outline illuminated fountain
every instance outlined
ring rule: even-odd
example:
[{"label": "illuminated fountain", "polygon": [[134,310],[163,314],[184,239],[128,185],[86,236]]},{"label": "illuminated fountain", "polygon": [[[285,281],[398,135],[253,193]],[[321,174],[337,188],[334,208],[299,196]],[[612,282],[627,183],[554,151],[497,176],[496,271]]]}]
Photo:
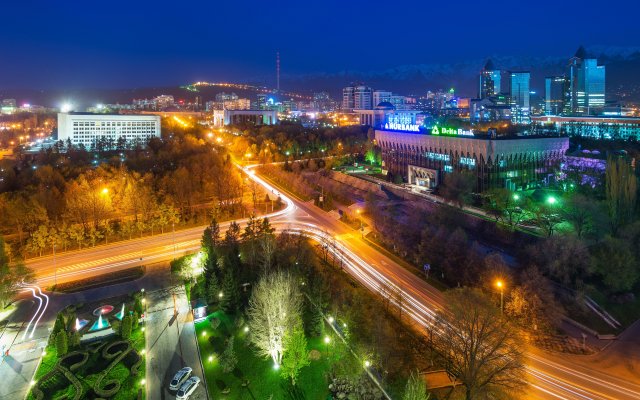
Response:
[{"label": "illuminated fountain", "polygon": [[78,332],[79,331],[88,324],[89,321],[85,319],[80,319],[76,318],[75,326],[75,330]]},{"label": "illuminated fountain", "polygon": [[121,311],[115,315],[115,319],[116,318],[121,321],[122,321],[123,318],[125,314],[125,305],[123,302]]},{"label": "illuminated fountain", "polygon": [[97,321],[95,322],[89,330],[89,332],[93,332],[108,328],[110,325],[108,321],[108,320],[102,318],[102,314],[100,314]]}]

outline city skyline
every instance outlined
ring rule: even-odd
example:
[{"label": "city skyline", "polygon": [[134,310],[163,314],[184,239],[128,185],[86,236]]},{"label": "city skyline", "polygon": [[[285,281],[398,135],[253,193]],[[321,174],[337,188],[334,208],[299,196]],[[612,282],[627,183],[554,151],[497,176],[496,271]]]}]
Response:
[{"label": "city skyline", "polygon": [[[465,2],[454,5],[405,2],[399,7],[388,7],[383,15],[379,10],[382,2],[323,3],[323,8],[301,3],[279,2],[273,8],[250,2],[245,9],[257,11],[239,14],[232,4],[200,5],[182,12],[159,4],[116,4],[109,8],[81,5],[75,2],[52,5],[42,2],[34,4],[14,3],[3,6],[9,15],[29,15],[29,18],[8,19],[4,27],[13,39],[0,44],[0,52],[9,60],[0,76],[0,88],[46,89],[67,88],[115,88],[181,84],[202,80],[246,80],[260,81],[275,87],[276,52],[280,52],[283,77],[319,73],[384,70],[403,65],[455,63],[497,55],[555,57],[572,54],[578,46],[633,47],[640,31],[632,20],[637,5],[626,1],[629,12],[618,15],[617,10],[591,7],[595,2],[560,4],[545,2],[520,14],[516,22],[505,3],[497,4],[491,12],[501,33],[519,29],[518,34],[484,34],[490,37],[497,35],[496,40],[485,40],[480,45],[466,39],[478,29],[476,16],[485,10],[481,4]],[[558,16],[566,15],[558,29],[539,30],[550,9]],[[376,21],[404,21],[401,33],[376,29]],[[587,31],[581,29],[581,21],[599,21]],[[332,28],[345,23],[351,25],[348,30]],[[361,46],[363,40],[369,40],[375,47]],[[426,15],[412,21],[409,15]],[[28,14],[34,5],[40,12]],[[609,29],[615,23],[616,31]]]}]

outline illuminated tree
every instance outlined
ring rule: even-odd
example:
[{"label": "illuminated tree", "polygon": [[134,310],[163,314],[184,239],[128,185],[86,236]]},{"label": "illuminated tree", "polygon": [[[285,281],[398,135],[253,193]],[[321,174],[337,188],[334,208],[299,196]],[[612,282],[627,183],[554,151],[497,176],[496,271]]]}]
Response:
[{"label": "illuminated tree", "polygon": [[234,350],[234,338],[232,335],[227,341],[226,347],[224,351],[220,357],[220,364],[224,372],[228,373],[234,370],[237,364],[238,360]]},{"label": "illuminated tree", "polygon": [[465,386],[465,398],[469,400],[483,398],[492,398],[502,395],[507,396],[522,392],[524,383],[524,371],[522,351],[516,340],[518,334],[501,316],[499,311],[483,293],[476,289],[463,288],[465,289],[455,289],[447,293],[448,309],[438,315],[436,331],[440,333],[434,338],[434,344],[445,360],[445,370]]},{"label": "illuminated tree", "polygon": [[0,309],[3,309],[11,300],[20,288],[20,284],[23,282],[29,282],[32,278],[32,271],[26,267],[21,263],[10,263],[7,248],[2,237],[0,235]]},{"label": "illuminated tree", "polygon": [[302,302],[298,284],[292,276],[285,272],[279,271],[265,276],[256,284],[248,307],[249,324],[251,331],[251,340],[261,356],[270,357],[276,366],[282,365],[282,357],[285,350],[285,336],[292,331],[296,324],[300,323]]},{"label": "illuminated tree", "polygon": [[289,378],[294,386],[296,385],[296,380],[300,370],[306,366],[310,365],[307,346],[307,341],[303,330],[299,323],[290,333],[286,335],[284,342],[285,351],[282,359],[281,372],[281,376],[284,378]]},{"label": "illuminated tree", "polygon": [[402,398],[404,400],[427,400],[431,397],[427,392],[425,383],[420,377],[418,373],[413,370],[410,376],[405,387],[405,391]]}]

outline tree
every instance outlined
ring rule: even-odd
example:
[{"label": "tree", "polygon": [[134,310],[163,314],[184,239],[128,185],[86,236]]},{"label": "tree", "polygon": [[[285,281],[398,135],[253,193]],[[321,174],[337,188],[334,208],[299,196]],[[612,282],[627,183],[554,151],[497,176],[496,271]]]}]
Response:
[{"label": "tree", "polygon": [[554,209],[554,205],[540,204],[534,212],[534,219],[536,224],[542,231],[546,237],[551,237],[556,231],[558,225],[562,223],[562,219],[560,214],[558,210]]},{"label": "tree", "polygon": [[206,276],[206,295],[207,301],[209,305],[213,305],[219,301],[220,286],[217,278],[215,273],[210,274]]},{"label": "tree", "polygon": [[283,354],[285,350],[284,340],[286,335],[300,322],[302,301],[298,283],[291,275],[283,271],[277,271],[269,274],[260,279],[254,288],[249,304],[248,313],[251,332],[251,340],[261,356],[270,357],[277,366],[281,365]]},{"label": "tree", "polygon": [[291,383],[295,386],[297,377],[301,369],[310,364],[307,347],[307,341],[301,324],[298,324],[291,332],[287,334],[283,343],[285,351],[282,359],[281,372],[281,377],[291,379]]},{"label": "tree", "polygon": [[123,339],[127,340],[130,338],[132,329],[132,319],[130,315],[127,315],[123,317],[120,327],[120,334]]},{"label": "tree", "polygon": [[497,222],[501,222],[512,228],[521,222],[525,215],[525,214],[521,208],[526,207],[528,197],[521,196],[505,188],[499,188],[495,189],[490,189],[487,193],[487,200],[483,207],[489,214],[493,215]]},{"label": "tree", "polygon": [[427,400],[431,397],[427,392],[425,382],[421,379],[419,375],[416,371],[412,371],[410,376],[405,387],[405,391],[402,400]]},{"label": "tree", "polygon": [[594,200],[578,193],[574,193],[566,200],[565,205],[562,209],[561,213],[563,218],[571,224],[575,233],[578,238],[581,238],[594,230],[594,216],[599,212],[597,204]]},{"label": "tree", "polygon": [[473,174],[467,171],[456,171],[445,174],[441,195],[449,202],[452,202],[461,208],[467,203],[470,195],[475,187],[475,178]]},{"label": "tree", "polygon": [[237,364],[238,360],[234,350],[234,338],[232,335],[227,341],[226,347],[224,351],[220,357],[220,364],[224,372],[228,373],[234,370]]},{"label": "tree", "polygon": [[637,179],[631,167],[625,158],[608,158],[606,170],[606,195],[611,231],[613,235],[617,235],[619,228],[623,226],[630,221],[635,210],[637,193]]},{"label": "tree", "polygon": [[224,242],[226,247],[230,247],[237,246],[239,241],[241,228],[238,223],[234,221],[232,221],[228,229],[225,234]]},{"label": "tree", "polygon": [[469,400],[483,398],[490,398],[498,395],[521,392],[524,384],[524,370],[522,353],[516,341],[516,333],[512,326],[503,319],[497,309],[479,289],[464,288],[451,290],[447,295],[448,310],[440,313],[437,320],[436,331],[441,333],[435,338],[435,346],[445,360],[445,369],[465,386],[465,398]]},{"label": "tree", "polygon": [[58,332],[56,336],[56,342],[55,340],[57,355],[59,357],[66,355],[68,351],[68,337],[67,332],[63,329]]},{"label": "tree", "polygon": [[235,271],[226,268],[222,282],[222,297],[220,300],[220,304],[221,308],[227,312],[231,312],[236,310],[239,302],[238,295],[239,286],[236,279],[235,275]]},{"label": "tree", "polygon": [[10,263],[6,250],[4,239],[0,235],[0,309],[4,309],[18,291],[22,282],[30,282],[33,276],[32,271],[19,262]]},{"label": "tree", "polygon": [[618,293],[631,290],[640,277],[640,269],[637,261],[632,251],[629,241],[608,236],[602,242],[595,246],[593,253],[593,262],[595,271],[603,278],[603,282],[608,290],[614,293]]}]

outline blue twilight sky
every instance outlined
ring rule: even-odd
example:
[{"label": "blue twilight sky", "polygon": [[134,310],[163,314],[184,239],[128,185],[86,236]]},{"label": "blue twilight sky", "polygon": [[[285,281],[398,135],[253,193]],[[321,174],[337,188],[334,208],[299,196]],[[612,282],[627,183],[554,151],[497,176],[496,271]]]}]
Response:
[{"label": "blue twilight sky", "polygon": [[276,49],[280,50],[283,75],[350,70],[378,70],[405,64],[424,64],[480,58],[493,55],[571,56],[579,45],[640,46],[639,1],[547,0],[525,1],[514,0],[436,1],[379,0],[249,1],[140,1],[10,0],[0,3],[0,88],[114,88],[180,84],[202,79],[213,81],[270,78],[274,75]]}]

